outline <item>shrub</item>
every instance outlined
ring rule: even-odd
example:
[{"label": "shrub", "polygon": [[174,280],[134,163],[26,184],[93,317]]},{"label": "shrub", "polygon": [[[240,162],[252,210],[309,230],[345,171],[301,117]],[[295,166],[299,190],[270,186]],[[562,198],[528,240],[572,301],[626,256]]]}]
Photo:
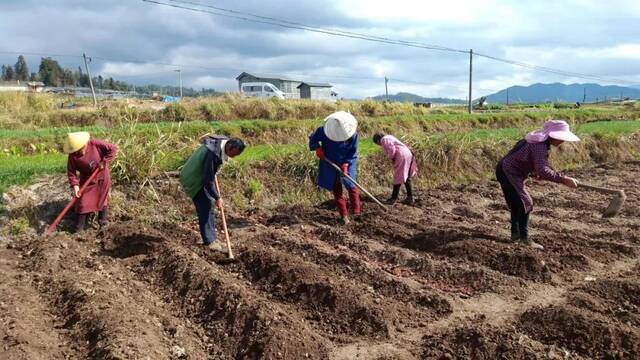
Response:
[{"label": "shrub", "polygon": [[255,179],[250,179],[245,188],[244,195],[247,199],[251,201],[255,201],[260,195],[262,191],[263,186],[261,182],[259,180]]},{"label": "shrub", "polygon": [[227,119],[231,112],[230,106],[226,103],[218,102],[214,102],[212,103],[206,103],[201,105],[200,108],[201,111],[204,115],[206,120],[211,121],[218,120],[222,120]]},{"label": "shrub", "polygon": [[178,103],[174,103],[166,106],[163,110],[163,119],[167,121],[172,121],[179,122],[188,121],[189,119],[188,112],[186,108],[182,104]]}]

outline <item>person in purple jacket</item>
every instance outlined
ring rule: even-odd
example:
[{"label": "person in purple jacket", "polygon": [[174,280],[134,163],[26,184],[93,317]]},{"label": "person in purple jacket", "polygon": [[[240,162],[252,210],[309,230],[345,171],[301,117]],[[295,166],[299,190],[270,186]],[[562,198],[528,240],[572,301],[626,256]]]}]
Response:
[{"label": "person in purple jacket", "polygon": [[566,141],[571,142],[581,141],[578,137],[571,132],[568,124],[561,120],[550,120],[545,123],[542,130],[535,131],[526,135],[525,139],[520,140],[507,155],[500,160],[496,169],[496,176],[502,188],[507,204],[511,211],[511,237],[513,241],[520,241],[531,247],[542,250],[543,246],[529,239],[528,230],[529,215],[533,208],[533,201],[525,186],[525,181],[532,173],[539,179],[563,184],[571,188],[575,188],[579,185],[575,179],[562,175],[551,168],[548,161],[549,152],[552,145],[557,147]]}]

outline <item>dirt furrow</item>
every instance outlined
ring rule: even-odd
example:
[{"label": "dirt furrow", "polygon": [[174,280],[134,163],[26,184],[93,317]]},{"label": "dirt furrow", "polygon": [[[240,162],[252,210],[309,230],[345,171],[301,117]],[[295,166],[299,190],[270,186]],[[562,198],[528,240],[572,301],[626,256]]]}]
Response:
[{"label": "dirt furrow", "polygon": [[[391,274],[379,263],[362,258],[359,254],[344,246],[335,247],[316,239],[312,232],[304,228],[291,228],[286,231],[276,229],[272,230],[264,229],[262,233],[249,239],[264,246],[273,247],[281,251],[291,254],[318,265],[327,271],[353,284],[362,284],[380,296],[392,299],[401,302],[414,304],[418,308],[424,307],[438,314],[444,314],[448,312],[449,308],[442,299],[438,301],[436,294],[419,282]],[[439,303],[441,304],[441,308],[432,308]]]},{"label": "dirt furrow", "polygon": [[[292,313],[290,308],[284,308],[277,305],[246,287],[244,281],[177,244],[170,243],[161,234],[150,238],[142,233],[139,241],[147,245],[135,245],[142,253],[136,252],[137,264],[133,265],[133,270],[160,293],[180,304],[183,314],[206,329],[208,336],[217,340],[228,358],[322,358],[327,354],[328,341],[314,332],[299,314]],[[125,254],[134,256],[128,247],[137,236],[134,231],[125,237],[129,241],[121,242],[112,251],[117,254]]]},{"label": "dirt furrow", "polygon": [[0,351],[0,357],[6,359],[53,359],[75,358],[80,356],[79,349],[83,347],[72,338],[66,329],[61,326],[61,319],[55,315],[35,286],[31,274],[24,274],[21,270],[20,260],[23,256],[20,251],[9,249],[0,249],[0,313],[0,338],[4,344]]},{"label": "dirt furrow", "polygon": [[162,358],[190,356],[205,357],[216,350],[200,340],[197,330],[172,314],[163,299],[148,291],[144,284],[133,279],[126,265],[100,254],[95,242],[88,243],[81,237],[69,238],[64,236],[34,245],[26,266],[36,273],[43,273],[38,279],[38,289],[52,305],[53,310],[60,319],[59,327],[68,331],[80,346],[84,358],[143,358],[147,356]]}]

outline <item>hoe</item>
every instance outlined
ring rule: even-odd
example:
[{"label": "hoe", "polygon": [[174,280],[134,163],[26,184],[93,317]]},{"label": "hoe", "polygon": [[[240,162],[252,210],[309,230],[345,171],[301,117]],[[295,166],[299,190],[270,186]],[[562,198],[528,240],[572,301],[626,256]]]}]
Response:
[{"label": "hoe", "polygon": [[626,199],[626,195],[624,190],[620,190],[612,189],[579,183],[579,187],[586,189],[597,191],[602,193],[615,195],[611,200],[607,208],[603,212],[602,216],[606,218],[614,217],[619,214],[623,206]]},{"label": "hoe", "polygon": [[377,204],[383,209],[386,211],[389,209],[358,183],[351,177],[346,173],[342,172],[342,169],[337,165],[328,159],[327,158],[323,158],[324,160],[337,170],[340,175],[346,178],[352,182],[362,191]]},{"label": "hoe", "polygon": [[[66,206],[63,210],[54,221],[46,230],[44,234],[45,238],[49,236],[54,231],[61,221],[66,214],[76,202],[78,198],[74,196],[73,197]],[[90,184],[97,175],[101,169],[98,166],[85,182],[79,191],[80,196],[81,196],[86,187]]]}]

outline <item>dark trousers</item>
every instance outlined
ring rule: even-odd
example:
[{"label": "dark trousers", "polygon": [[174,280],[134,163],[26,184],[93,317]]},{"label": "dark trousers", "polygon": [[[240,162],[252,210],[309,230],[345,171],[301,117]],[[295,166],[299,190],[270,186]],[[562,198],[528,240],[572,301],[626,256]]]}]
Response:
[{"label": "dark trousers", "polygon": [[[408,199],[412,199],[413,198],[412,193],[412,188],[411,179],[409,176],[404,184]],[[398,199],[399,194],[401,185],[399,184],[393,186],[393,190],[392,192],[391,199],[396,200]]]},{"label": "dark trousers", "polygon": [[529,214],[525,212],[524,205],[519,195],[506,176],[502,168],[502,164],[500,162],[496,169],[496,177],[501,186],[507,204],[511,212],[511,228],[512,238],[523,240],[528,240],[528,232]]},{"label": "dark trousers", "polygon": [[[86,221],[89,213],[83,214],[77,214],[76,216],[75,227],[74,232],[80,232],[84,230],[86,225]],[[106,205],[103,209],[98,212],[98,222],[101,228],[108,224],[108,208]]]},{"label": "dark trousers", "polygon": [[216,240],[216,226],[213,205],[212,201],[207,197],[203,189],[198,192],[192,200],[193,200],[197,213],[200,233],[204,244],[208,245],[212,243]]},{"label": "dark trousers", "polygon": [[[348,216],[348,211],[346,201],[343,195],[343,186],[340,175],[338,176],[335,183],[333,191],[334,198],[337,204],[339,212],[341,217],[345,217]],[[359,193],[359,189],[355,185],[352,189],[348,189],[349,198],[352,211],[354,215],[359,215],[361,212],[361,206]]]}]

